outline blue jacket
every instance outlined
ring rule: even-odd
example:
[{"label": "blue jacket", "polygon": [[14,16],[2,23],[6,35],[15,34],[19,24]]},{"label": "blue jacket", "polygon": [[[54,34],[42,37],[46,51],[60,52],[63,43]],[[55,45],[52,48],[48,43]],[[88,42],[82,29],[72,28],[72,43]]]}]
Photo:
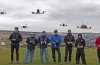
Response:
[{"label": "blue jacket", "polygon": [[[57,49],[59,48],[61,43],[62,43],[62,39],[60,35],[54,35],[52,36],[51,36],[50,40],[51,46],[52,48]],[[57,43],[57,44],[56,45],[56,43]]]}]

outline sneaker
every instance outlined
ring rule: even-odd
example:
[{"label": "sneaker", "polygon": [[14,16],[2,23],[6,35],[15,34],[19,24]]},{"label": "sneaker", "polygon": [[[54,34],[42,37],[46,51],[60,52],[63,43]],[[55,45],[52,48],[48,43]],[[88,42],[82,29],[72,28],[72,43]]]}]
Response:
[{"label": "sneaker", "polygon": [[56,62],[52,62],[55,64],[56,64]]},{"label": "sneaker", "polygon": [[24,64],[27,64],[27,62],[24,62]]},{"label": "sneaker", "polygon": [[19,60],[18,62],[15,63],[19,64]]},{"label": "sneaker", "polygon": [[70,63],[71,63],[71,61],[67,62]]},{"label": "sneaker", "polygon": [[61,61],[59,64],[62,65]]},{"label": "sneaker", "polygon": [[64,60],[64,62],[67,62],[67,60]]},{"label": "sneaker", "polygon": [[43,64],[43,62],[40,63]]},{"label": "sneaker", "polygon": [[13,62],[10,62],[10,64],[13,64]]},{"label": "sneaker", "polygon": [[82,65],[86,65],[88,64],[84,64]]},{"label": "sneaker", "polygon": [[77,63],[75,64],[80,64],[78,63]]},{"label": "sneaker", "polygon": [[45,64],[51,64],[49,62]]},{"label": "sneaker", "polygon": [[99,63],[100,65],[100,60]]},{"label": "sneaker", "polygon": [[59,61],[58,63],[61,65],[63,64]]},{"label": "sneaker", "polygon": [[34,63],[32,61],[29,63]]},{"label": "sneaker", "polygon": [[67,62],[64,63],[67,64]]}]

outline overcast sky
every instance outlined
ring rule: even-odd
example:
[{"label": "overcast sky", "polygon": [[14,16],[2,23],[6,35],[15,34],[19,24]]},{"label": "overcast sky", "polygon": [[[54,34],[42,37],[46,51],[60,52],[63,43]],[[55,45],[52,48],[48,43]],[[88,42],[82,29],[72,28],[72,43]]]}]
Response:
[{"label": "overcast sky", "polygon": [[[26,31],[33,31],[40,32],[44,30],[45,30],[49,32],[53,32],[54,29],[58,29],[61,32],[65,32],[69,29],[71,29],[73,33],[74,32],[100,32],[100,0],[0,0],[0,11],[4,11],[8,13],[4,15],[0,15],[0,29],[3,30],[13,30],[14,27],[17,26],[21,29],[19,30]],[[77,29],[77,25],[78,26],[82,25],[82,21],[84,21],[85,25],[86,23],[87,25],[92,27],[92,29],[88,30]],[[46,11],[45,14],[43,14],[33,15],[29,12],[36,11],[36,9],[39,9],[43,11]],[[21,26],[25,25],[27,24],[29,28],[25,29],[22,29]],[[68,27],[61,27],[60,24],[61,24],[64,23],[68,25]]]}]

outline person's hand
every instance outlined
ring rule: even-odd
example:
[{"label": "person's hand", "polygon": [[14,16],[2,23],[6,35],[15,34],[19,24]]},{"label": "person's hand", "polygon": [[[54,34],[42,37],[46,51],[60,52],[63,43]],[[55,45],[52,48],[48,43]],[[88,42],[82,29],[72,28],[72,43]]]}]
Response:
[{"label": "person's hand", "polygon": [[34,43],[34,41],[30,41],[30,43]]},{"label": "person's hand", "polygon": [[29,42],[32,43],[32,41]]},{"label": "person's hand", "polygon": [[41,44],[46,44],[46,41],[42,42],[44,41],[41,41]]},{"label": "person's hand", "polygon": [[68,42],[68,44],[72,44],[74,42]]},{"label": "person's hand", "polygon": [[67,43],[70,44],[70,42]]},{"label": "person's hand", "polygon": [[46,41],[44,41],[44,44],[46,44]]},{"label": "person's hand", "polygon": [[100,48],[100,45],[97,46]]},{"label": "person's hand", "polygon": [[78,48],[83,48],[83,46],[78,46]]},{"label": "person's hand", "polygon": [[23,46],[27,46],[28,44],[27,43],[23,43]]},{"label": "person's hand", "polygon": [[16,39],[12,39],[12,41],[16,41]]},{"label": "person's hand", "polygon": [[54,43],[57,45],[55,46],[59,45],[59,42]]},{"label": "person's hand", "polygon": [[73,44],[73,42],[69,42],[72,44]]}]

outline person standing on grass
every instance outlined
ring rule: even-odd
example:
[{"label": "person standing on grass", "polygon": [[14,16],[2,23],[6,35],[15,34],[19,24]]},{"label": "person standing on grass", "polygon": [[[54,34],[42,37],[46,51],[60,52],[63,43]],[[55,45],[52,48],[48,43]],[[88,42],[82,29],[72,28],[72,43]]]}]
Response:
[{"label": "person standing on grass", "polygon": [[82,38],[82,34],[78,34],[78,38],[75,43],[76,48],[77,46],[76,57],[76,64],[80,64],[80,56],[82,60],[82,62],[83,64],[86,65],[85,54],[84,48],[86,44],[85,40]]},{"label": "person standing on grass", "polygon": [[[26,41],[27,45],[27,50],[25,56],[25,63],[26,65],[28,61],[28,57],[29,58],[31,63],[33,62],[34,53],[35,49],[35,47],[38,43],[38,41],[35,37],[35,33],[33,32],[31,32],[31,34],[27,39]],[[31,57],[29,57],[29,56],[30,56]]]},{"label": "person standing on grass", "polygon": [[52,50],[52,54],[53,62],[56,63],[56,57],[55,54],[57,50],[58,56],[58,60],[59,64],[63,64],[61,62],[61,58],[60,45],[62,43],[62,39],[60,35],[59,35],[57,30],[54,30],[54,34],[55,35],[51,36],[50,41]]},{"label": "person standing on grass", "polygon": [[43,31],[42,34],[43,35],[39,37],[38,40],[40,48],[40,60],[41,64],[45,63],[43,61],[43,57],[45,54],[46,63],[50,64],[49,63],[49,59],[48,54],[47,45],[49,42],[49,38],[47,36],[45,31]]},{"label": "person standing on grass", "polygon": [[[71,32],[71,30],[68,30],[68,34],[64,37],[64,43],[66,44],[65,51],[65,60],[64,60],[66,63],[68,58],[69,62],[71,62],[72,50],[73,44],[75,43],[75,39]],[[69,56],[68,57],[68,55],[69,55]]]},{"label": "person standing on grass", "polygon": [[97,52],[99,63],[100,65],[100,36],[96,39],[95,44],[97,48]]},{"label": "person standing on grass", "polygon": [[21,41],[23,40],[21,34],[19,32],[18,26],[17,28],[16,26],[14,32],[10,35],[9,39],[11,42],[11,63],[9,64],[12,64],[14,59],[13,55],[14,53],[14,49],[16,49],[16,61],[19,65],[19,46]]}]

